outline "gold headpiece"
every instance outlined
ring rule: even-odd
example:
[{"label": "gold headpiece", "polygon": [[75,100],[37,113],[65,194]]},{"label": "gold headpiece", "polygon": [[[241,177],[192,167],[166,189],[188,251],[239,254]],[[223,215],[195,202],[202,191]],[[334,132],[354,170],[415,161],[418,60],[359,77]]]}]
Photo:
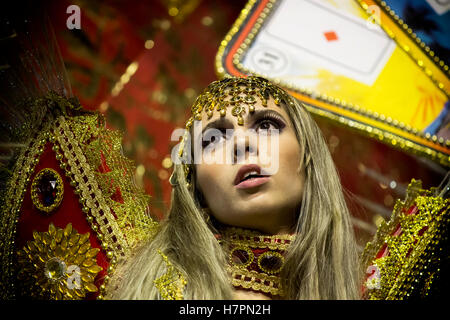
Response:
[{"label": "gold headpiece", "polygon": [[245,105],[247,105],[249,113],[256,111],[254,106],[257,101],[257,96],[261,101],[263,106],[267,108],[267,102],[272,95],[276,105],[280,105],[280,102],[291,105],[293,102],[287,93],[282,89],[263,78],[251,76],[247,78],[227,78],[217,81],[211,83],[196,100],[191,109],[192,117],[186,122],[186,130],[192,126],[194,120],[202,120],[202,111],[205,111],[209,119],[212,117],[215,110],[219,111],[221,116],[226,116],[227,107],[232,106],[231,111],[232,115],[238,118],[238,125],[244,125],[243,113],[245,115]]},{"label": "gold headpiece", "polygon": [[[275,104],[279,106],[283,103],[290,106],[294,104],[293,100],[284,90],[268,81],[267,79],[261,77],[252,76],[245,78],[229,77],[213,82],[199,95],[191,108],[192,115],[186,123],[186,132],[180,143],[178,151],[178,156],[183,157],[184,147],[189,136],[189,131],[195,120],[202,121],[202,113],[204,110],[209,120],[213,115],[214,111],[218,111],[221,117],[226,116],[227,108],[231,107],[231,114],[238,118],[238,125],[243,125],[246,112],[246,105],[248,108],[248,112],[252,114],[255,110],[255,105],[259,99],[264,107],[267,107],[268,100],[272,97]],[[172,185],[177,185],[172,174],[170,181]],[[187,177],[189,173],[189,167],[185,165],[185,171]]]}]

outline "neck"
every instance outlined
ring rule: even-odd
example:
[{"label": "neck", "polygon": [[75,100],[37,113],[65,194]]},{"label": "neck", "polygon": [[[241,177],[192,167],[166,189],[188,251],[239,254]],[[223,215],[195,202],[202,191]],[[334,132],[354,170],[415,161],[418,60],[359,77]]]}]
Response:
[{"label": "neck", "polygon": [[297,207],[294,209],[287,209],[272,211],[268,214],[260,215],[257,219],[253,219],[250,221],[246,221],[247,223],[251,223],[252,227],[251,228],[243,227],[240,228],[252,229],[257,231],[265,235],[282,235],[291,234],[295,233],[297,219],[295,218],[300,209]]},{"label": "neck", "polygon": [[266,228],[262,228],[256,231],[259,232],[263,235],[273,236],[282,235],[291,235],[295,232],[291,231],[293,230],[293,228],[285,226],[279,226],[279,227],[264,229]]}]

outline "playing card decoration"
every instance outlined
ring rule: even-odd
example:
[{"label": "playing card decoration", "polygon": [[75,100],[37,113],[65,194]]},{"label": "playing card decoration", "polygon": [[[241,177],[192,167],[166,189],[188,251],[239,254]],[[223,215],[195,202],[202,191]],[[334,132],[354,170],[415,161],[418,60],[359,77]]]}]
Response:
[{"label": "playing card decoration", "polygon": [[[402,150],[426,156],[445,166],[450,166],[450,133],[448,127],[450,116],[448,101],[450,90],[448,64],[437,55],[448,51],[450,44],[448,38],[439,38],[444,49],[439,50],[421,40],[420,33],[415,33],[412,26],[407,25],[386,2],[363,0],[348,1],[270,0],[250,0],[222,43],[216,58],[216,70],[220,76],[257,74],[268,78],[286,88],[297,98],[305,103],[312,113],[332,120]],[[440,8],[443,16],[433,15],[435,29],[448,28],[443,21],[448,12]],[[395,1],[397,7],[407,15],[418,10],[405,2],[402,7]],[[431,11],[431,1],[421,1]]]}]

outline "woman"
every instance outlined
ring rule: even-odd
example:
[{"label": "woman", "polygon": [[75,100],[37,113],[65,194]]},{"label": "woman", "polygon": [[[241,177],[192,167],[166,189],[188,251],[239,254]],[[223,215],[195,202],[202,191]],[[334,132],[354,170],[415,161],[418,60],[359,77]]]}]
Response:
[{"label": "woman", "polygon": [[[281,89],[262,78],[228,78],[211,83],[198,98],[192,108],[193,115],[187,122],[188,135],[184,137],[179,151],[183,163],[175,163],[171,181],[173,188],[170,211],[156,236],[136,252],[134,257],[122,263],[109,287],[109,297],[115,299],[232,299],[358,299],[359,269],[350,217],[336,170],[325,142],[317,126],[303,106]],[[269,155],[270,160],[278,163],[274,171],[261,163],[262,144],[255,142],[254,136],[267,138],[279,148]],[[202,141],[201,155],[234,161],[200,161],[195,151],[199,146]],[[200,126],[204,132],[199,136],[195,129]],[[207,130],[214,130],[209,136]]]}]

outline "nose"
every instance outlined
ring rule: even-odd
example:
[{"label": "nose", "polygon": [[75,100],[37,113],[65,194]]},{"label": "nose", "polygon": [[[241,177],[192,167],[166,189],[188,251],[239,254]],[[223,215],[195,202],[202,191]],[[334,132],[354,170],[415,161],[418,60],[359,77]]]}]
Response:
[{"label": "nose", "polygon": [[248,131],[237,130],[233,138],[234,138],[233,152],[234,156],[234,163],[240,163],[245,161],[248,157],[253,156],[258,156],[257,136]]}]

